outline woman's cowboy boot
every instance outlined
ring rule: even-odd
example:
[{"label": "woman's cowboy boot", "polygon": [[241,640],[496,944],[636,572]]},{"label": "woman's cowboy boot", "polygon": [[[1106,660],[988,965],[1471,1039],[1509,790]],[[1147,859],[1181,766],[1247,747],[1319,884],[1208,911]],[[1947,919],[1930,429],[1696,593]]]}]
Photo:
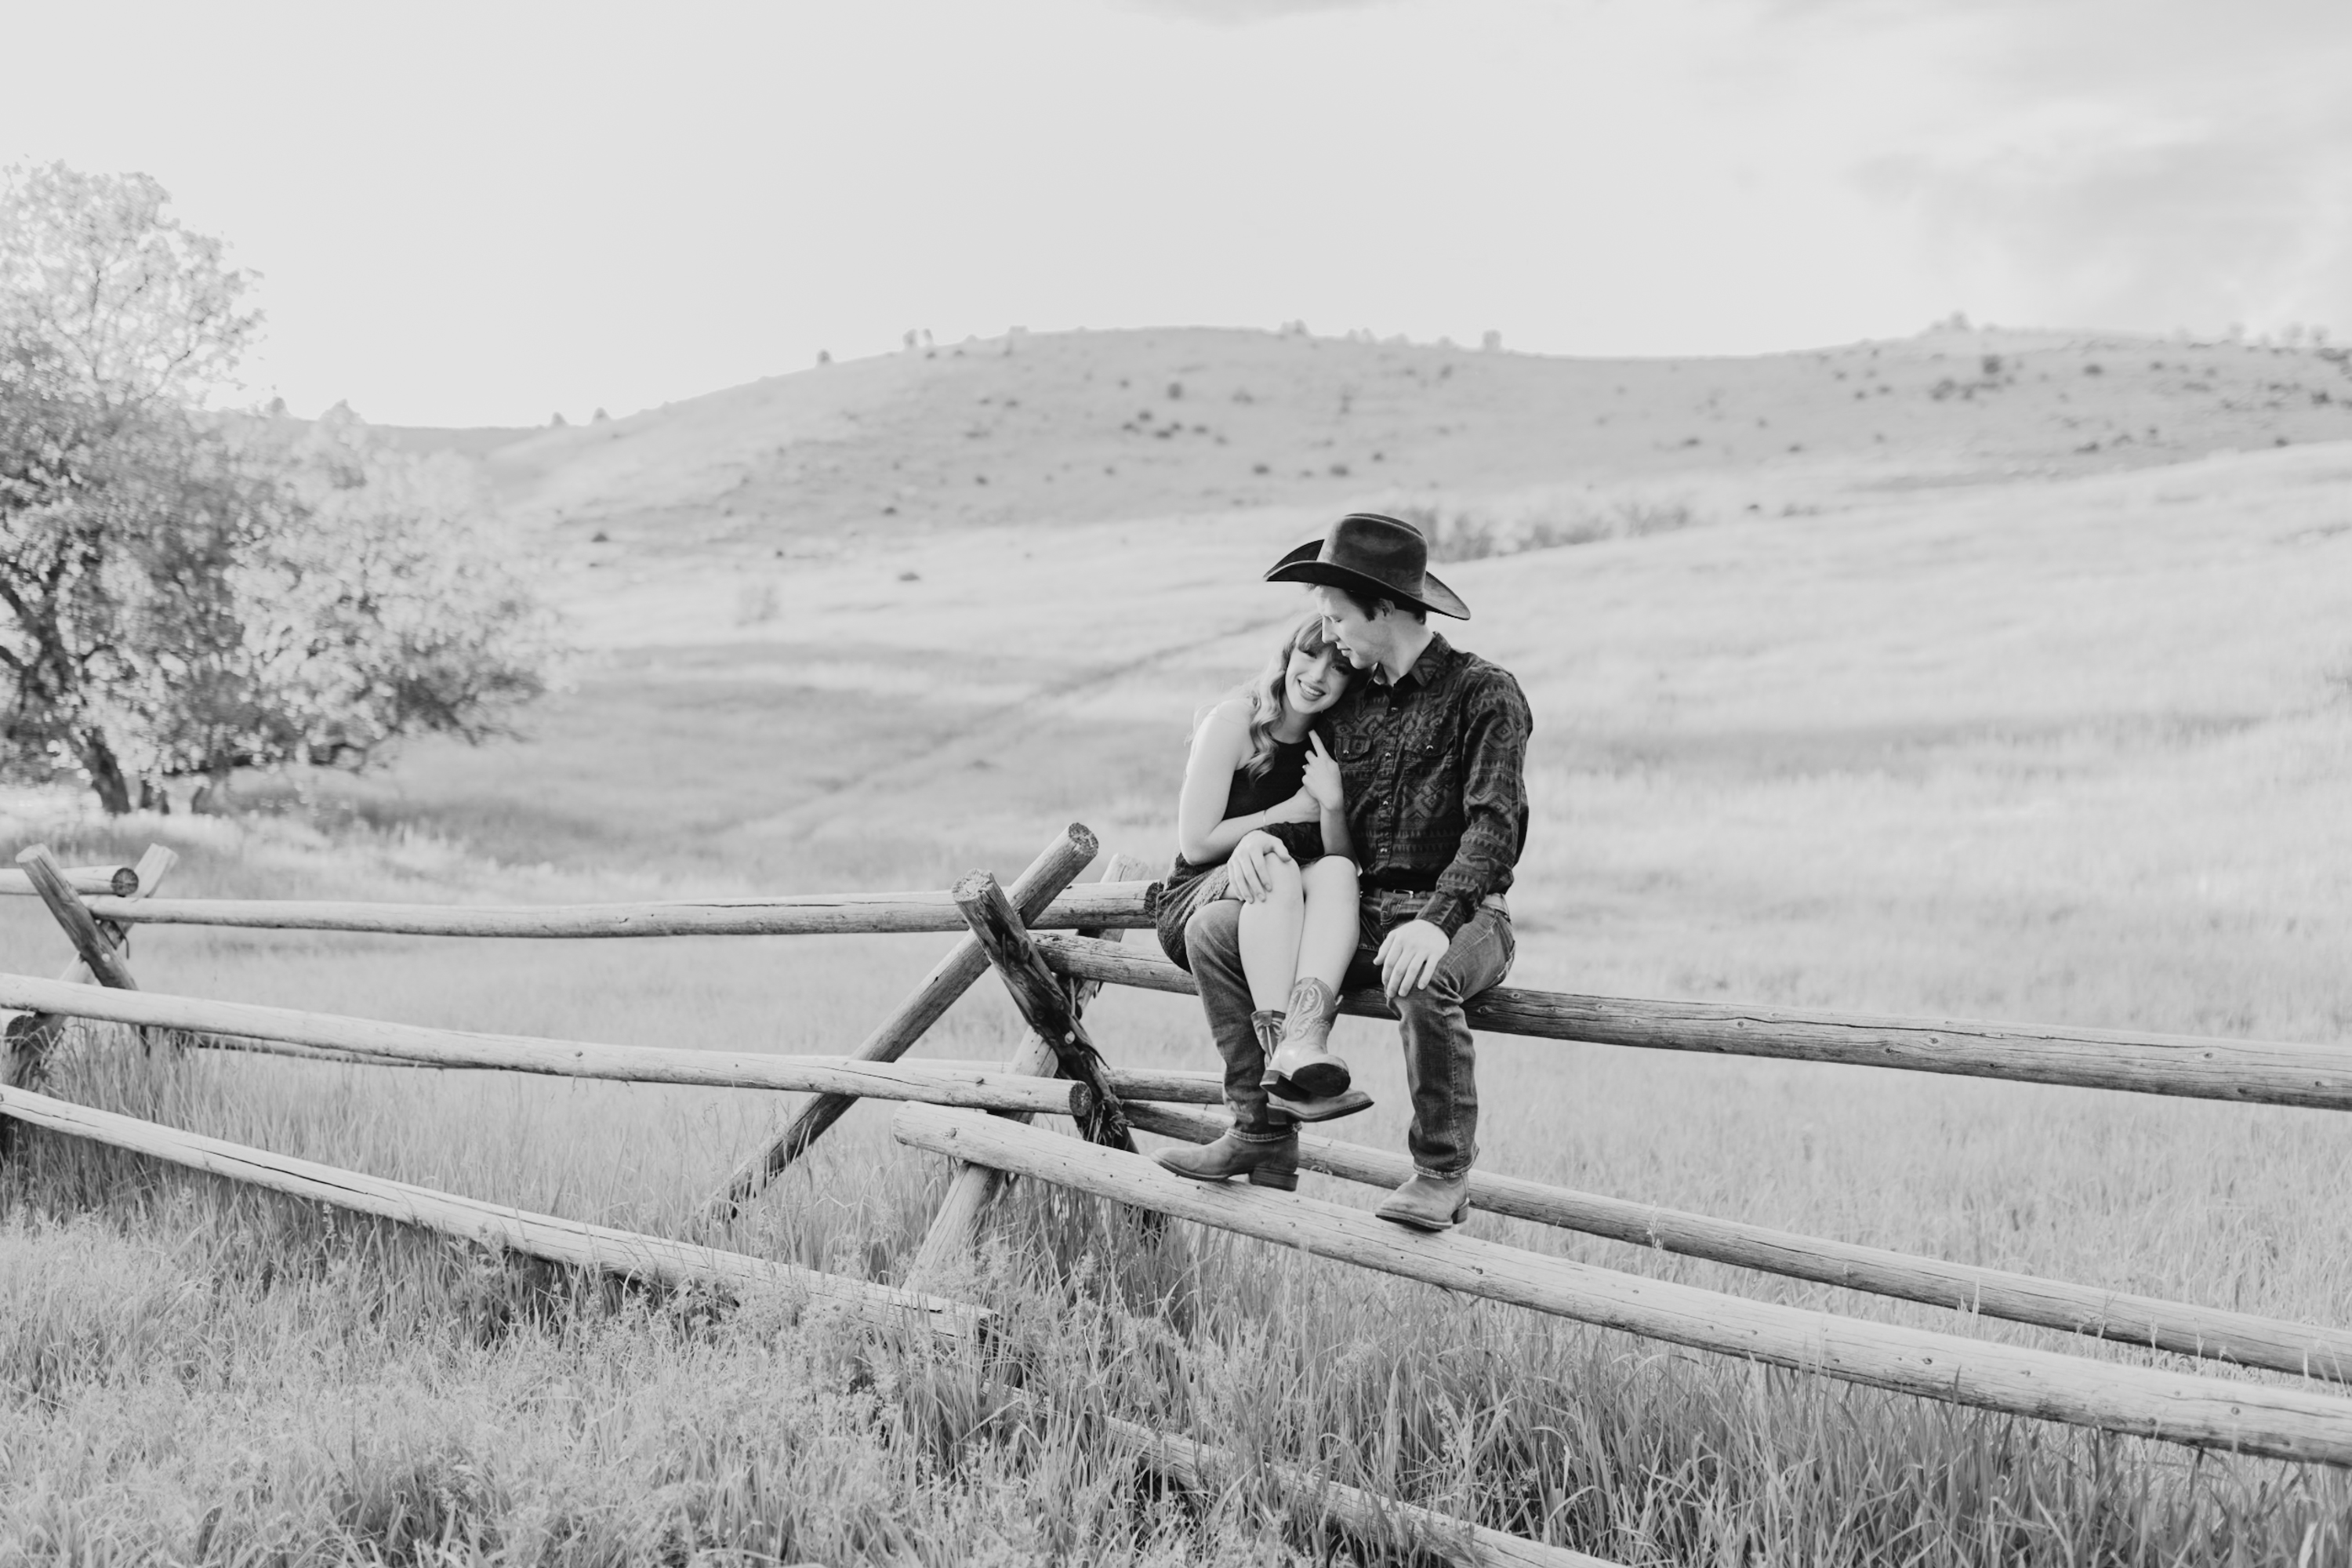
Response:
[{"label": "woman's cowboy boot", "polygon": [[1361,1089],[1351,1087],[1336,1095],[1319,1098],[1305,1098],[1284,1086],[1265,1090],[1269,1106],[1300,1121],[1318,1122],[1338,1119],[1370,1109],[1375,1102],[1370,1095]]},{"label": "woman's cowboy boot", "polygon": [[1247,1137],[1234,1129],[1206,1146],[1164,1150],[1154,1156],[1159,1164],[1176,1174],[1202,1182],[1221,1182],[1245,1173],[1251,1184],[1292,1192],[1297,1185],[1298,1139],[1294,1129],[1271,1137]]},{"label": "woman's cowboy boot", "polygon": [[1301,1100],[1322,1100],[1344,1094],[1352,1077],[1346,1061],[1328,1049],[1328,1037],[1338,1009],[1338,997],[1329,985],[1312,976],[1303,976],[1296,981],[1289,1001],[1288,1019],[1278,1045],[1268,1055],[1265,1086]]}]

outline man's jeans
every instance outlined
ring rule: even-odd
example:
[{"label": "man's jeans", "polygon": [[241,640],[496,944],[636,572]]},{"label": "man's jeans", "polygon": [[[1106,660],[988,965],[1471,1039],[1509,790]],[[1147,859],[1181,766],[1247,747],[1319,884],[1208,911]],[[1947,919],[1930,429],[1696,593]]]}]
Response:
[{"label": "man's jeans", "polygon": [[[1497,900],[1484,905],[1458,930],[1430,983],[1398,1002],[1412,1115],[1407,1145],[1419,1172],[1445,1177],[1466,1172],[1475,1161],[1477,1110],[1474,1038],[1465,1018],[1464,1003],[1502,981],[1515,956],[1515,940],[1507,912]],[[1251,1023],[1253,1003],[1239,952],[1239,901],[1223,899],[1196,910],[1185,928],[1187,953],[1210,1027],[1225,1064],[1224,1093],[1238,1135],[1264,1141],[1286,1134],[1290,1119],[1270,1110],[1261,1082],[1265,1060]],[[1360,948],[1345,980],[1348,988],[1380,988],[1376,955],[1381,940],[1425,900],[1425,893],[1370,891],[1361,899]]]}]

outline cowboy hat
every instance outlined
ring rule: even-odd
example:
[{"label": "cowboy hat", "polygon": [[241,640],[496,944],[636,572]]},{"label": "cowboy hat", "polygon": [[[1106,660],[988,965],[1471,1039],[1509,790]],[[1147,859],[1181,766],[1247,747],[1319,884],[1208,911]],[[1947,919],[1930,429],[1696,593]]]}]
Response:
[{"label": "cowboy hat", "polygon": [[1470,612],[1458,595],[1426,569],[1427,544],[1422,533],[1409,523],[1377,513],[1351,513],[1339,521],[1322,540],[1309,542],[1286,553],[1265,574],[1266,581],[1311,583],[1340,588],[1364,599],[1384,597],[1456,619],[1468,620]]}]

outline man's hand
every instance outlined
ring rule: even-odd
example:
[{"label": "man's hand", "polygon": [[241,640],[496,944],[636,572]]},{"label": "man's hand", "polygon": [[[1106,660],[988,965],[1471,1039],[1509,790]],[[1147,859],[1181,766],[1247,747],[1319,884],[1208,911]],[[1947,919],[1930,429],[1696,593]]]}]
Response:
[{"label": "man's hand", "polygon": [[1382,942],[1377,955],[1381,973],[1384,997],[1393,1005],[1397,997],[1425,986],[1450,949],[1450,940],[1441,928],[1426,920],[1414,919],[1392,930]]},{"label": "man's hand", "polygon": [[1294,858],[1279,840],[1263,831],[1252,831],[1237,843],[1228,861],[1229,885],[1246,902],[1262,902],[1270,889],[1270,879],[1266,868],[1268,859],[1288,863]]}]

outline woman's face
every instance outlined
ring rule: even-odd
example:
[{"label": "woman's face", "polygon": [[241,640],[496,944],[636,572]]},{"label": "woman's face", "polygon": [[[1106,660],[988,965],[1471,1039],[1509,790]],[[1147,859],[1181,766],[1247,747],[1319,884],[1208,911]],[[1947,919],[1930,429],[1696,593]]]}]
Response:
[{"label": "woman's face", "polygon": [[1288,656],[1285,679],[1285,700],[1291,711],[1309,716],[1331,708],[1346,689],[1351,673],[1335,647],[1327,647],[1316,652],[1295,647]]}]

